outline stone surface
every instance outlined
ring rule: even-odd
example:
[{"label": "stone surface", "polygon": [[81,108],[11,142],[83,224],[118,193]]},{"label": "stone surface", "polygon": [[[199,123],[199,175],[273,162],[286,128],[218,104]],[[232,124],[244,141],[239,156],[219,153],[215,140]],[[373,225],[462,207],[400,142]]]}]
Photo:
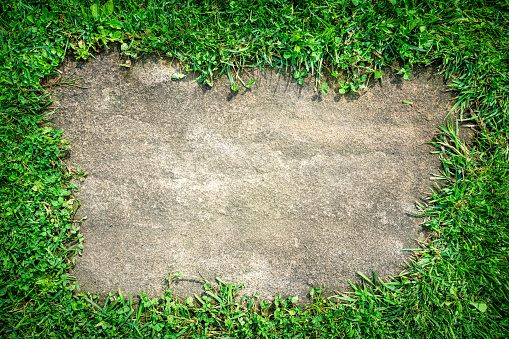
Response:
[{"label": "stone surface", "polygon": [[[180,81],[172,81],[171,76],[179,68],[170,61],[154,58],[134,63],[132,68],[121,67],[118,52],[111,51],[85,63],[68,60],[61,67],[64,74],[83,77],[78,83],[89,88],[59,87],[54,96],[59,109],[51,118],[71,142],[70,166],[83,168],[90,173],[77,194],[82,203],[77,217],[88,216],[81,228],[85,238],[84,251],[72,273],[83,287],[92,292],[122,291],[135,294],[145,291],[152,296],[159,296],[166,286],[165,278],[170,272],[183,271],[185,278],[171,288],[178,294],[185,297],[203,290],[199,274],[212,281],[216,276],[227,282],[246,282],[245,293],[258,293],[264,300],[276,295],[306,297],[311,287],[325,285],[330,292],[347,289],[347,279],[356,280],[357,270],[369,276],[373,270],[381,277],[398,274],[409,253],[400,249],[418,247],[414,239],[422,236],[421,219],[413,216],[416,201],[425,197],[432,187],[431,174],[439,171],[439,161],[428,144],[450,108],[451,94],[445,91],[442,77],[432,75],[432,70],[421,70],[408,82],[386,70],[383,83],[375,82],[361,94],[341,95],[331,89],[326,95],[313,91],[314,78],[308,78],[301,87],[292,78],[271,70],[242,75],[245,82],[255,77],[256,84],[233,93],[225,76],[212,88],[196,83],[191,75]],[[412,101],[414,105],[403,104],[403,100]],[[329,79],[329,87],[338,87]]]}]

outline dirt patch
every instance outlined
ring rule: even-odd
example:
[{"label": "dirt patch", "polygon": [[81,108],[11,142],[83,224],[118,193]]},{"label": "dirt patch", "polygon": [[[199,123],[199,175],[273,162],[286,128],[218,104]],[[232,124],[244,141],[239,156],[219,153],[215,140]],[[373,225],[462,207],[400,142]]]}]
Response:
[{"label": "dirt patch", "polygon": [[[85,242],[84,252],[73,271],[81,286],[92,292],[124,291],[135,294],[144,291],[155,297],[165,289],[165,275],[179,270],[188,276],[202,275],[211,281],[218,277],[227,282],[246,282],[246,293],[256,292],[266,299],[276,295],[297,295],[304,299],[312,286],[327,286],[330,291],[347,289],[347,279],[356,280],[356,270],[370,275],[373,270],[381,277],[397,274],[409,253],[400,249],[417,247],[414,239],[422,237],[421,219],[411,215],[416,212],[415,201],[424,198],[432,186],[430,175],[439,171],[439,161],[428,144],[450,108],[451,95],[445,90],[442,77],[432,75],[431,69],[415,73],[411,81],[402,81],[400,77],[389,73],[362,94],[340,95],[331,90],[326,96],[314,91],[312,77],[299,87],[292,78],[273,70],[253,73],[256,84],[233,93],[225,76],[211,88],[193,82],[191,76],[177,82],[170,79],[177,69],[169,61],[151,58],[128,69],[122,66],[117,52],[111,51],[85,63],[67,61],[61,68],[64,73],[84,78],[78,82],[89,89],[58,88],[55,97],[59,110],[51,117],[73,146],[68,165],[86,169],[90,174],[80,188],[78,197],[82,202],[78,217],[89,216],[82,226]],[[188,278],[171,287],[177,294],[188,296],[201,291],[202,283],[199,278]]]}]

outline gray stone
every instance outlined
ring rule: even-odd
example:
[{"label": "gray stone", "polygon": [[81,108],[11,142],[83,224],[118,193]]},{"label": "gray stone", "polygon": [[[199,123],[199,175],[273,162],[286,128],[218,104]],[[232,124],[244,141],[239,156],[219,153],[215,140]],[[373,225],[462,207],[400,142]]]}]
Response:
[{"label": "gray stone", "polygon": [[257,293],[266,300],[276,295],[306,297],[312,286],[326,286],[328,293],[348,289],[347,278],[357,282],[356,271],[371,276],[372,270],[382,277],[398,274],[410,252],[400,249],[417,247],[416,238],[423,237],[422,220],[412,215],[416,210],[415,202],[426,197],[432,187],[431,174],[439,171],[439,160],[429,144],[450,108],[451,94],[445,91],[442,77],[432,75],[431,68],[414,73],[412,81],[405,81],[387,70],[382,83],[374,82],[360,94],[341,95],[331,89],[338,85],[329,78],[329,94],[322,94],[313,90],[314,78],[308,77],[302,87],[291,77],[272,69],[241,74],[245,82],[256,78],[255,85],[232,92],[225,76],[210,88],[195,82],[192,73],[179,82],[170,80],[175,71],[184,72],[173,62],[155,57],[134,63],[131,68],[122,67],[117,53],[111,51],[85,63],[68,60],[61,68],[65,74],[83,78],[78,83],[89,88],[59,87],[54,96],[59,110],[52,117],[72,146],[69,167],[80,167],[90,173],[77,194],[82,203],[77,217],[88,216],[82,227],[85,240],[83,253],[72,273],[87,291],[104,293],[119,290],[135,294],[145,291],[152,296],[159,296],[167,285],[165,278],[170,272],[183,271],[184,279],[171,287],[175,293],[186,297],[202,291],[201,275],[211,281],[218,277],[227,282],[246,283],[245,293]]}]

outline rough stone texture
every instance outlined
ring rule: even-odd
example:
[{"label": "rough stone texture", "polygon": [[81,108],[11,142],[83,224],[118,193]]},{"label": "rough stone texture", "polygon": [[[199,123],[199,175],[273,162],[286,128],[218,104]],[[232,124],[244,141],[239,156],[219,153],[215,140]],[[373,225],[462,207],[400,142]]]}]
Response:
[{"label": "rough stone texture", "polygon": [[[439,158],[431,153],[430,141],[450,108],[451,95],[445,91],[442,78],[425,69],[408,82],[388,72],[382,85],[378,81],[360,95],[319,94],[313,90],[313,79],[309,77],[301,87],[292,78],[271,70],[266,73],[253,72],[257,84],[231,93],[227,78],[220,79],[212,89],[192,81],[192,75],[181,81],[170,80],[176,69],[170,61],[151,58],[128,69],[121,67],[117,52],[101,54],[85,63],[69,60],[61,68],[66,75],[74,72],[85,89],[59,87],[54,97],[60,109],[51,117],[73,146],[68,165],[89,170],[89,176],[81,186],[78,197],[83,202],[77,217],[89,216],[82,226],[85,242],[84,251],[73,272],[81,286],[92,292],[124,291],[135,294],[144,291],[153,296],[160,295],[165,287],[165,275],[180,270],[188,277],[171,287],[178,295],[188,296],[203,290],[198,272],[212,282],[216,276],[227,282],[246,282],[246,293],[257,292],[264,300],[276,295],[306,297],[311,287],[324,285],[331,291],[347,289],[347,279],[356,280],[356,270],[370,275],[373,270],[381,277],[398,274],[409,253],[400,249],[417,247],[415,239],[423,236],[420,218],[411,216],[416,212],[415,201],[424,198],[432,186],[430,175],[439,171]],[[414,106],[404,104],[403,100],[412,101]]]}]

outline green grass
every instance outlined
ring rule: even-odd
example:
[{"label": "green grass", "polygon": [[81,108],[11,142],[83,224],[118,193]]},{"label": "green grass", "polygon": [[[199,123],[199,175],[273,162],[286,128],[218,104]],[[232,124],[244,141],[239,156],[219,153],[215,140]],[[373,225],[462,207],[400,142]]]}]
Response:
[{"label": "green grass", "polygon": [[[305,0],[292,2],[279,0],[221,1],[87,1],[69,0],[35,1],[5,1],[0,4],[0,336],[10,338],[122,337],[127,338],[221,337],[284,338],[348,337],[373,338],[509,338],[509,173],[508,114],[509,76],[509,1],[377,1]],[[397,61],[402,65],[400,75],[407,80],[416,65],[438,65],[457,95],[456,111],[476,127],[477,135],[471,146],[458,139],[456,125],[446,126],[435,144],[443,163],[440,188],[436,188],[422,212],[433,237],[404,273],[389,282],[366,276],[353,293],[325,299],[314,290],[314,304],[295,306],[292,299],[277,299],[272,305],[234,298],[243,289],[223,282],[215,289],[206,284],[207,293],[199,299],[178,302],[169,291],[158,300],[140,299],[111,293],[105,304],[98,305],[95,297],[78,293],[74,281],[66,272],[83,247],[78,223],[72,222],[76,204],[72,197],[77,187],[71,182],[82,174],[68,171],[61,162],[67,144],[60,131],[40,127],[50,103],[49,91],[42,84],[43,77],[51,75],[68,52],[84,59],[113,41],[121,44],[124,57],[137,58],[151,52],[179,59],[187,72],[198,71],[201,82],[212,85],[217,75],[228,75],[234,91],[250,81],[237,76],[239,68],[273,66],[292,73],[298,81],[305,76],[315,76],[317,90],[342,92],[359,90],[370,77],[383,78],[382,67]],[[349,78],[338,88],[329,88],[319,77],[326,72],[335,75],[345,70]]]}]

